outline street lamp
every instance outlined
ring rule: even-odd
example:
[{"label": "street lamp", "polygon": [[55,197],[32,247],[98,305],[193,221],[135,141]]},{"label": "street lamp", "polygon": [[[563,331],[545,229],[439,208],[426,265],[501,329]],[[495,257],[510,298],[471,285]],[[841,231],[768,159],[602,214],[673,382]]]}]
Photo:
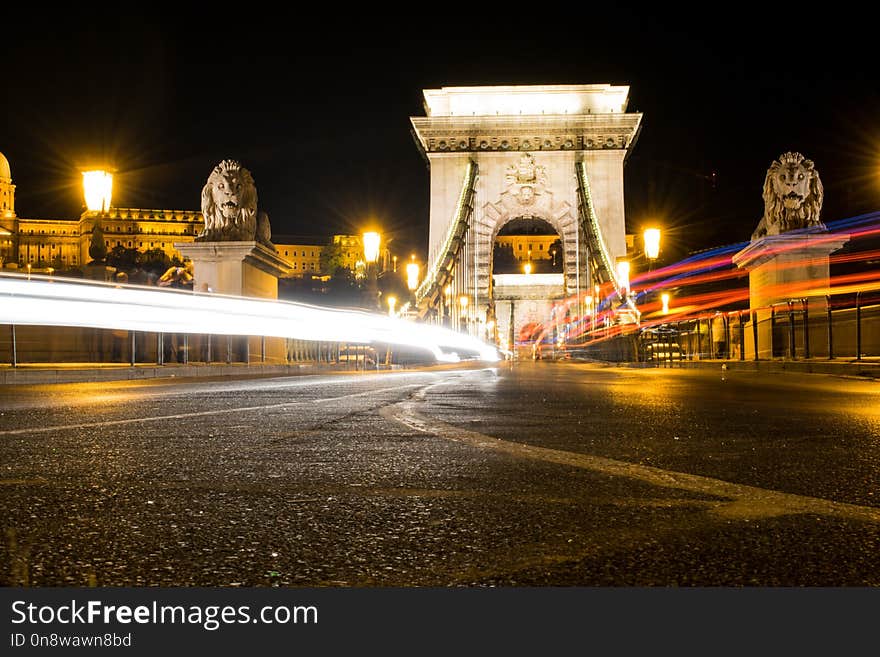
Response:
[{"label": "street lamp", "polygon": [[653,268],[653,263],[659,256],[661,232],[656,228],[647,228],[643,233],[644,252],[648,261],[649,270]]},{"label": "street lamp", "polygon": [[630,263],[625,260],[619,260],[617,263],[617,278],[618,286],[621,291],[621,298],[624,299],[628,296],[630,285],[629,279],[630,267]]},{"label": "street lamp", "polygon": [[366,264],[367,286],[370,306],[374,309],[379,306],[378,293],[378,281],[377,262],[379,257],[381,238],[378,232],[369,231],[363,233],[362,240],[365,264]]},{"label": "street lamp", "polygon": [[661,293],[662,313],[664,315],[669,313],[669,309],[670,293]]},{"label": "street lamp", "polygon": [[532,264],[528,261],[523,267],[525,275],[530,275],[532,271]]},{"label": "street lamp", "polygon": [[447,316],[450,324],[452,320],[452,307],[451,302],[452,288],[452,284],[447,284],[444,289],[444,298],[441,302],[441,322],[446,322]]},{"label": "street lamp", "polygon": [[112,173],[102,170],[82,171],[83,179],[84,200],[88,211],[105,213],[109,209],[112,195],[112,181],[113,177]]},{"label": "street lamp", "polygon": [[397,299],[395,296],[388,296],[387,301],[389,308],[389,316],[394,317],[395,315],[395,310]]},{"label": "street lamp", "polygon": [[407,286],[410,291],[416,290],[418,286],[419,272],[419,265],[415,262],[411,262],[406,265],[407,282]]},{"label": "street lamp", "polygon": [[367,264],[374,264],[378,261],[381,239],[379,232],[370,232],[364,232],[362,237],[363,243],[364,258]]},{"label": "street lamp", "polygon": [[469,332],[469,324],[468,320],[467,311],[469,300],[467,295],[463,295],[459,297],[460,311],[460,318],[463,319],[465,326],[465,330]]}]

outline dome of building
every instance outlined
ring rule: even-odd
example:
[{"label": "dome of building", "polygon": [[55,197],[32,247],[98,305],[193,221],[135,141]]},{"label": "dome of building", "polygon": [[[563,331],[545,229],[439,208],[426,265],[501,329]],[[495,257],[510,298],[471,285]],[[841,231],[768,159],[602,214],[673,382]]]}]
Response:
[{"label": "dome of building", "polygon": [[9,163],[6,157],[0,151],[0,179],[11,179],[11,171]]}]

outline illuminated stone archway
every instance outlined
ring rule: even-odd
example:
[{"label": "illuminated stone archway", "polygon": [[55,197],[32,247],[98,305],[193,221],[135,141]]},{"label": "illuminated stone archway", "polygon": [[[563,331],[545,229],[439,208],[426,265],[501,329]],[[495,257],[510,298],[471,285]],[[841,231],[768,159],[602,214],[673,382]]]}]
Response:
[{"label": "illuminated stone archway", "polygon": [[[522,216],[545,220],[560,234],[563,244],[563,294],[572,295],[591,288],[590,255],[584,230],[584,209],[579,207],[577,167],[582,164],[589,182],[592,210],[609,258],[623,257],[626,252],[623,175],[624,162],[638,135],[642,114],[626,112],[629,87],[601,84],[447,88],[424,90],[426,117],[411,118],[415,134],[431,169],[431,195],[428,276],[422,296],[430,303],[443,304],[439,288],[449,286],[452,294],[469,296],[468,319],[477,322],[485,319],[485,312],[492,302],[492,249],[497,232],[508,222]],[[434,291],[427,289],[436,281]]]}]

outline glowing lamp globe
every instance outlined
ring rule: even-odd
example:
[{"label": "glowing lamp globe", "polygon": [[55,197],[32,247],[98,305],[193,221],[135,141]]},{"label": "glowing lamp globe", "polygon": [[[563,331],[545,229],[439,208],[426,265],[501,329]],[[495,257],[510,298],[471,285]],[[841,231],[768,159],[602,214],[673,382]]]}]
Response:
[{"label": "glowing lamp globe", "polygon": [[644,231],[643,235],[645,256],[650,260],[658,259],[660,246],[660,238],[661,234],[659,229],[653,228],[649,228]]},{"label": "glowing lamp globe", "polygon": [[381,238],[378,232],[365,232],[362,237],[363,239],[363,243],[364,257],[367,263],[373,263],[377,262],[379,255]]},{"label": "glowing lamp globe", "polygon": [[416,262],[411,262],[406,265],[407,283],[408,290],[414,290],[418,287],[419,271],[419,266]]},{"label": "glowing lamp globe", "polygon": [[88,210],[94,212],[105,212],[111,207],[112,185],[113,175],[107,171],[101,170],[83,171],[83,179],[84,199]]}]

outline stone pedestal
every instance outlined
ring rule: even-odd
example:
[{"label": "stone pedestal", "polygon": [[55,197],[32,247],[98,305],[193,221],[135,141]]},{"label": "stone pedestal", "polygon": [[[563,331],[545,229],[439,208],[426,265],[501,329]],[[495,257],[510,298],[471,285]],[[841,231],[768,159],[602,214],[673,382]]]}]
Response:
[{"label": "stone pedestal", "polygon": [[193,262],[194,291],[272,299],[278,299],[278,278],[289,270],[289,265],[271,249],[254,241],[224,241],[212,242],[175,243],[174,247],[186,258]]},{"label": "stone pedestal", "polygon": [[104,282],[112,282],[115,280],[116,268],[100,263],[100,264],[92,262],[83,266],[83,274],[85,279]]},{"label": "stone pedestal", "polygon": [[[220,241],[213,242],[175,243],[174,247],[193,263],[194,291],[199,292],[272,299],[278,299],[278,278],[289,271],[289,265],[271,249],[256,241]],[[286,355],[284,338],[266,338],[267,361],[280,362]],[[250,360],[260,359],[260,337],[251,337],[249,346]]]},{"label": "stone pedestal", "polygon": [[[800,312],[803,308],[802,299],[807,299],[807,308],[810,316],[815,317],[827,310],[826,296],[829,291],[830,276],[829,269],[830,254],[838,250],[849,241],[849,236],[816,231],[811,233],[786,233],[760,238],[733,256],[732,260],[736,266],[749,272],[750,309],[757,312],[758,326],[758,353],[761,358],[771,358],[771,307],[777,304],[784,304],[776,310],[781,313],[788,312],[788,301],[796,301],[795,309]],[[746,355],[754,354],[754,334],[751,323],[746,328]]]}]

